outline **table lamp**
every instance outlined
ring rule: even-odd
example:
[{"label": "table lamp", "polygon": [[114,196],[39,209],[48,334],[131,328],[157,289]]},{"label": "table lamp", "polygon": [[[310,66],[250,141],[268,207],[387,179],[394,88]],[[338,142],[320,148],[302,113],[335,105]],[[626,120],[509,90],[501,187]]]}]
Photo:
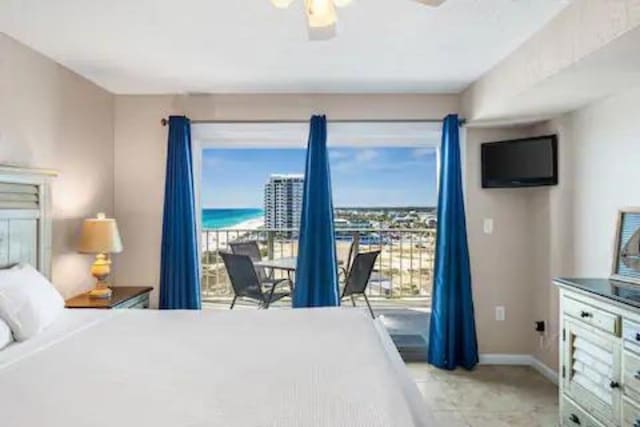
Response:
[{"label": "table lamp", "polygon": [[91,273],[96,279],[96,285],[94,289],[89,292],[90,296],[96,298],[110,298],[112,294],[111,290],[108,286],[107,280],[110,273],[110,263],[109,254],[114,253],[118,253],[122,251],[122,243],[115,220],[111,218],[107,218],[104,213],[98,213],[96,218],[91,218],[84,221],[78,246],[78,252],[88,254],[95,254],[96,258],[91,267]]}]

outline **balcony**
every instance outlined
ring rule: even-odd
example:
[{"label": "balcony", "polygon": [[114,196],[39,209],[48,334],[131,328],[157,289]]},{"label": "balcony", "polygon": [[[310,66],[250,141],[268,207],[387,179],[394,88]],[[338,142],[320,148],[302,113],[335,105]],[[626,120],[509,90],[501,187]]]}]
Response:
[{"label": "balcony", "polygon": [[[348,258],[349,249],[354,239],[358,242],[359,251],[381,250],[367,292],[373,303],[382,306],[412,306],[429,307],[432,282],[436,232],[434,228],[386,229],[357,229],[337,228],[336,233],[336,244],[338,260],[344,260]],[[213,303],[227,301],[232,298],[233,292],[223,264],[217,251],[228,250],[229,241],[256,240],[259,245],[264,258],[273,259],[285,257],[297,256],[297,229],[264,229],[250,230],[228,229],[207,229],[202,231],[202,262],[203,266],[202,289],[203,301]],[[284,277],[284,272],[274,271],[275,277]]]}]

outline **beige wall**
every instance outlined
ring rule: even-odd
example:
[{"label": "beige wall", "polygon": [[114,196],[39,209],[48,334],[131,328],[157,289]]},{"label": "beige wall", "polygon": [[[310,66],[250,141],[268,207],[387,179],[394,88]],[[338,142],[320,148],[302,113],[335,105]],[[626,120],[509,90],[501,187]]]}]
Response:
[{"label": "beige wall", "polygon": [[[541,189],[481,189],[480,144],[484,142],[533,136],[537,130],[531,127],[503,127],[499,128],[471,128],[467,130],[466,147],[466,211],[476,319],[480,352],[496,354],[532,354],[532,344],[536,336],[533,327],[533,310],[531,303],[533,295],[532,275],[538,266],[531,259],[531,242],[542,235],[533,229],[531,208],[533,200],[544,195],[549,190]],[[506,321],[495,321],[495,306],[504,306],[506,311]],[[494,230],[492,234],[484,234],[483,222],[486,217],[494,220]]]},{"label": "beige wall", "polygon": [[25,166],[57,169],[61,175],[53,181],[53,281],[64,295],[68,296],[90,287],[93,283],[89,274],[90,256],[76,254],[74,247],[75,240],[82,219],[99,211],[113,212],[113,96],[63,67],[0,33],[0,163]]},{"label": "beige wall", "polygon": [[161,234],[163,205],[167,128],[160,126],[160,118],[179,113],[171,105],[172,97],[129,97],[117,96],[115,103],[115,122],[114,141],[115,163],[115,214],[123,240],[124,252],[115,257],[116,267],[113,280],[116,285],[125,286],[135,286],[146,285],[154,287],[153,300],[157,301],[157,288],[159,283]]},{"label": "beige wall", "polygon": [[627,206],[640,206],[640,191],[637,186],[640,180],[640,87],[618,96],[610,98],[567,116],[557,121],[557,126],[570,128],[572,136],[574,168],[573,173],[573,222],[574,246],[572,252],[574,273],[585,276],[603,277],[609,275],[612,257],[614,225],[617,209]]},{"label": "beige wall", "polygon": [[[119,285],[147,285],[157,287],[159,279],[160,250],[164,177],[166,154],[166,129],[160,125],[161,118],[174,114],[184,114],[195,120],[306,120],[314,113],[326,113],[330,119],[380,119],[443,118],[447,113],[459,111],[459,97],[450,95],[208,95],[204,96],[117,96],[115,103],[115,198],[116,215],[125,244],[125,251],[116,258],[115,283]],[[157,291],[152,294],[153,302],[157,301]]]},{"label": "beige wall", "polygon": [[[581,211],[573,206],[577,187],[583,192],[590,192],[591,182],[579,185],[575,178],[576,158],[574,153],[582,135],[573,135],[573,114],[560,119],[526,127],[479,128],[469,129],[467,137],[467,216],[477,322],[481,353],[532,354],[552,369],[558,369],[558,292],[552,281],[554,277],[592,274],[587,271],[581,272],[573,266],[577,261],[574,238],[576,219],[588,218],[589,212],[599,207],[588,206]],[[556,133],[559,137],[559,186],[524,189],[481,189],[479,157],[479,143],[488,141]],[[483,234],[482,223],[484,218],[494,218],[494,234]],[[495,308],[498,304],[506,307],[506,322],[495,322]],[[547,324],[547,332],[542,338],[534,329],[534,320],[544,320]],[[589,170],[592,159],[583,159],[582,169]],[[601,180],[603,176],[599,175],[590,180]],[[586,240],[582,245],[583,250],[588,247]]]},{"label": "beige wall", "polygon": [[541,339],[537,333],[531,341],[530,353],[556,371],[558,367],[558,340],[559,334],[558,307],[558,289],[551,281],[556,277],[573,275],[573,231],[572,224],[574,216],[572,195],[574,182],[573,175],[574,162],[573,153],[574,142],[569,127],[559,121],[550,121],[533,127],[533,132],[538,135],[556,133],[558,138],[559,185],[537,190],[529,201],[529,250],[527,254],[532,267],[531,276],[530,306],[532,311],[532,322],[528,327],[533,328],[533,320],[544,320],[548,329]]},{"label": "beige wall", "polygon": [[640,191],[636,188],[640,178],[640,152],[639,148],[640,126],[640,87],[625,93],[602,101],[539,126],[537,130],[543,132],[557,132],[560,136],[560,185],[533,201],[531,211],[535,213],[534,228],[542,233],[536,240],[536,281],[533,286],[534,298],[534,318],[549,321],[549,333],[543,347],[534,342],[534,354],[546,364],[557,369],[558,361],[558,290],[550,284],[553,277],[563,276],[588,277],[606,277],[610,274],[616,213],[618,209],[627,206],[640,206]]},{"label": "beige wall", "polygon": [[[622,206],[640,205],[640,193],[632,186],[640,178],[638,140],[640,133],[640,89],[630,90],[638,82],[632,79],[634,66],[626,63],[625,43],[634,43],[640,22],[640,3],[634,0],[611,1],[596,0],[584,2],[574,2],[519,48],[462,93],[463,113],[471,120],[496,123],[554,116],[553,111],[578,110],[532,127],[524,133],[539,134],[557,133],[559,137],[559,185],[546,189],[524,190],[500,195],[492,190],[475,194],[469,179],[468,218],[472,223],[475,209],[500,210],[510,214],[504,225],[509,236],[505,242],[499,236],[475,235],[477,228],[470,228],[469,237],[472,252],[478,325],[482,352],[519,352],[533,355],[555,370],[558,366],[558,291],[550,281],[557,276],[607,277],[610,269],[615,211]],[[495,292],[507,292],[498,296],[480,289],[492,274],[516,275],[518,270],[528,275],[521,286],[507,290],[505,280],[494,284]],[[514,310],[524,310],[512,320],[515,324],[502,325],[493,321],[494,307],[500,299],[507,301],[507,321]],[[492,248],[501,252],[510,248],[521,251],[521,256],[511,254],[504,262],[512,262],[513,268],[504,265],[489,254]],[[547,332],[542,341],[532,329],[534,320],[547,320]],[[606,95],[619,92],[625,87],[623,94],[596,101]],[[471,158],[468,173],[477,175]],[[496,220],[496,234],[500,234],[500,222]],[[516,239],[525,239],[525,244],[518,245]]]}]

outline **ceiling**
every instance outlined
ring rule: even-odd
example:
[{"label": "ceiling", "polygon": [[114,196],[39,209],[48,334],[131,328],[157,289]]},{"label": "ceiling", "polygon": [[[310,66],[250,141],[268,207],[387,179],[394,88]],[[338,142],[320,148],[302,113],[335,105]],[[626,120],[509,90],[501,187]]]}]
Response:
[{"label": "ceiling", "polygon": [[482,109],[472,120],[474,126],[526,123],[546,120],[566,112],[576,110],[606,97],[624,92],[640,86],[640,56],[637,51],[640,44],[640,25],[600,48],[533,85],[509,98],[499,98],[499,102]]},{"label": "ceiling", "polygon": [[301,0],[297,0],[288,10],[276,9],[266,0],[0,0],[0,30],[116,94],[203,93],[373,93],[396,92],[427,93],[458,93],[515,49],[568,4],[568,0],[450,0],[438,8],[425,7],[413,0],[354,0],[350,6],[339,10],[338,36],[328,41],[309,41]]}]

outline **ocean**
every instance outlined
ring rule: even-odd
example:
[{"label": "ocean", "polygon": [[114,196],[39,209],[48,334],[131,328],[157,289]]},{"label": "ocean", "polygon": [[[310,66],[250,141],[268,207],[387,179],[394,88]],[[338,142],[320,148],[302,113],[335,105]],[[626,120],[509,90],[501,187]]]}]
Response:
[{"label": "ocean", "polygon": [[203,228],[215,229],[226,228],[234,226],[248,220],[260,218],[264,216],[264,209],[250,208],[234,209],[228,208],[223,208],[219,209],[202,209],[202,218]]}]

